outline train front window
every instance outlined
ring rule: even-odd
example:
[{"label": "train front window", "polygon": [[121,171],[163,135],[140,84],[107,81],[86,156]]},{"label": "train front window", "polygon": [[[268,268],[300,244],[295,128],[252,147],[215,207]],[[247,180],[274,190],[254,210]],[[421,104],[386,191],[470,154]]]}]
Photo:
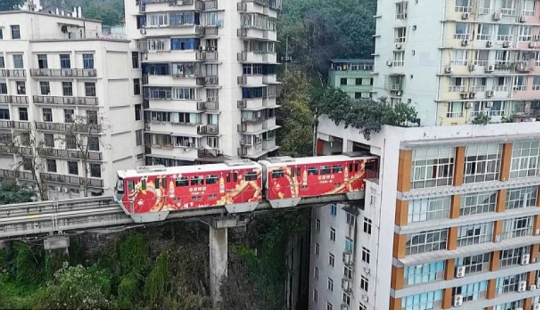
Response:
[{"label": "train front window", "polygon": [[119,193],[123,193],[124,191],[124,180],[121,178],[119,178],[117,182],[116,191]]}]

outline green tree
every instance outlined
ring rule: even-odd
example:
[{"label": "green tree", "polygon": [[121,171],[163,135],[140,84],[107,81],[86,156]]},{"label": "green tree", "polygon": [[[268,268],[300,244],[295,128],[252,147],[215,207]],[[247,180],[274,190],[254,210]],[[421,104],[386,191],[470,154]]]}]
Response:
[{"label": "green tree", "polygon": [[18,186],[15,182],[11,181],[6,181],[4,182],[0,182],[0,205],[9,204],[30,202],[36,200],[36,192],[31,188]]},{"label": "green tree", "polygon": [[13,10],[17,10],[19,5],[21,5],[25,2],[22,0],[1,0],[0,3],[0,11],[6,11]]}]

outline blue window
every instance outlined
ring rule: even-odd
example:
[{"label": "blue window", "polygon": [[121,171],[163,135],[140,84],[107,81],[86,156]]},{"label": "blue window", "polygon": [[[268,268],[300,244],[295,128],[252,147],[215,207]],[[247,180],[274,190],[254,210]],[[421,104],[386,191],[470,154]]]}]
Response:
[{"label": "blue window", "polygon": [[264,98],[262,97],[266,96],[266,88],[262,87],[258,87],[250,88],[244,87],[246,88],[242,88],[242,98],[245,99]]},{"label": "blue window", "polygon": [[94,69],[94,55],[92,54],[83,54],[83,65],[84,69]]},{"label": "blue window", "polygon": [[334,203],[332,206],[331,204],[331,215],[335,217],[337,214],[337,207]]},{"label": "blue window", "polygon": [[347,237],[346,236],[345,246],[345,250],[349,252],[353,252],[354,246],[354,241],[351,239]]},{"label": "blue window", "polygon": [[183,25],[190,24],[199,25],[200,23],[200,14],[196,12],[174,12],[170,14],[170,24],[173,25]]},{"label": "blue window", "polygon": [[441,307],[442,294],[442,290],[437,290],[439,291],[435,291],[404,297],[402,299],[402,303],[401,310],[419,310],[436,309],[440,309]]},{"label": "blue window", "polygon": [[169,64],[149,64],[146,66],[143,65],[143,72],[152,75],[170,75],[170,69]]},{"label": "blue window", "polygon": [[137,19],[137,29],[143,28],[141,27],[146,24],[146,16],[138,16]]},{"label": "blue window", "polygon": [[199,48],[200,44],[200,39],[194,38],[180,39],[182,38],[172,38],[171,41],[171,50],[194,50]]},{"label": "blue window", "polygon": [[444,261],[440,261],[438,262],[433,262],[433,263],[416,266],[411,266],[405,267],[404,271],[405,285],[412,285],[426,282],[435,281],[442,278],[444,269]]}]

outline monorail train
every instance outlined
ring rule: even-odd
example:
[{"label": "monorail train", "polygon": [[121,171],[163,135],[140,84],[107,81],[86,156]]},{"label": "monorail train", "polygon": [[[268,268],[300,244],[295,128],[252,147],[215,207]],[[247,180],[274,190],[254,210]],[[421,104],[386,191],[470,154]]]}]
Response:
[{"label": "monorail train", "polygon": [[241,213],[253,211],[263,199],[267,200],[273,208],[284,208],[296,206],[302,198],[338,194],[346,194],[349,199],[362,199],[364,192],[364,181],[367,171],[377,171],[377,157],[350,154],[301,158],[281,157],[268,158],[257,162],[246,160],[231,160],[223,163],[173,167],[153,166],[140,167],[134,170],[126,170],[118,171],[118,178],[115,190],[115,198],[127,214],[138,223],[160,221],[165,219],[171,211],[176,211],[203,208],[225,207],[229,213]]}]

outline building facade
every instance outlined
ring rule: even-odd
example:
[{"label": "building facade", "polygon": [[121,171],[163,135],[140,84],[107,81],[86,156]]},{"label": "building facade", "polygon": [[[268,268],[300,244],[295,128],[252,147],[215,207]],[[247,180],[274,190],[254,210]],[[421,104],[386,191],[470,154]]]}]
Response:
[{"label": "building facade", "polygon": [[332,59],[330,69],[328,83],[332,87],[341,89],[354,99],[372,99],[373,77],[373,65],[374,61],[369,59]]},{"label": "building facade", "polygon": [[381,157],[377,177],[366,180],[365,204],[361,207],[334,205],[314,210],[312,230],[310,304],[311,310],[356,309],[481,309],[485,310],[536,309],[540,306],[540,264],[538,260],[540,249],[540,201],[539,197],[540,123],[495,124],[486,126],[465,126],[413,128],[383,127],[380,133],[372,134],[368,141],[354,129],[337,126],[331,121],[322,116],[318,134],[318,150],[321,155],[341,151],[364,150]]},{"label": "building facade", "polygon": [[[139,71],[133,68],[140,64],[133,62],[128,41],[102,38],[100,22],[73,17],[27,11],[0,12],[0,117],[2,144],[0,162],[1,178],[16,178],[23,183],[35,183],[37,178],[47,185],[50,198],[77,197],[84,194],[97,195],[112,193],[116,171],[144,164],[142,96],[138,95],[140,87]],[[20,172],[13,171],[20,165]],[[40,171],[32,173],[33,167]]]},{"label": "building facade", "polygon": [[180,1],[159,0],[149,1],[125,0],[126,26],[129,38],[136,41],[142,58],[146,157],[146,164],[182,165],[197,162],[220,162],[227,158],[242,157],[256,159],[272,154],[278,149],[275,142],[276,132],[276,98],[279,94],[279,84],[276,79],[276,18],[281,5],[280,0],[231,2],[186,0]]},{"label": "building facade", "polygon": [[417,107],[422,125],[458,125],[470,123],[480,115],[490,116],[490,122],[501,122],[504,117],[531,118],[538,116],[540,105],[537,99],[540,94],[540,78],[536,75],[539,71],[540,61],[538,49],[540,45],[540,7],[538,2],[533,0],[493,0],[489,1],[461,0],[443,0],[426,3],[410,1],[400,1],[380,0],[378,4],[375,61],[376,75],[375,90],[378,96],[387,96],[393,102],[408,102]]}]

